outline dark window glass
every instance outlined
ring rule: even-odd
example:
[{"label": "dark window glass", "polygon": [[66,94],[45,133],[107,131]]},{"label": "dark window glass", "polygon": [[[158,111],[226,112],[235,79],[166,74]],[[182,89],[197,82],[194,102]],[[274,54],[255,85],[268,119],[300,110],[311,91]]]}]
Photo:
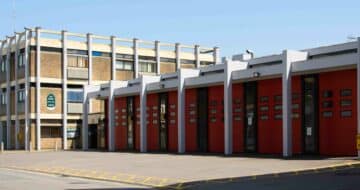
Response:
[{"label": "dark window glass", "polygon": [[328,118],[328,117],[332,117],[333,116],[333,112],[331,111],[325,111],[323,112],[322,113],[323,117]]},{"label": "dark window glass", "polygon": [[282,106],[283,105],[279,104],[274,106],[274,110],[282,110]]},{"label": "dark window glass", "polygon": [[77,103],[82,103],[83,99],[83,92],[81,91],[68,91],[67,96],[68,94],[68,100],[67,100],[68,102]]},{"label": "dark window glass", "polygon": [[323,91],[323,97],[325,98],[329,98],[333,96],[333,95],[332,91],[328,90],[324,90],[326,91]]},{"label": "dark window glass", "polygon": [[333,106],[333,102],[331,101],[323,101],[322,103],[322,107],[325,108],[332,108]]},{"label": "dark window glass", "polygon": [[344,110],[346,111],[341,111],[341,117],[351,117],[352,115],[352,111],[350,110]]},{"label": "dark window glass", "polygon": [[264,96],[260,97],[260,102],[268,102],[269,99],[268,96]]},{"label": "dark window glass", "polygon": [[350,89],[342,89],[340,93],[341,96],[343,97],[347,96],[351,96],[352,94],[352,90]]},{"label": "dark window glass", "polygon": [[341,106],[343,107],[347,106],[351,106],[352,104],[352,100],[341,100]]},{"label": "dark window glass", "polygon": [[261,106],[260,109],[260,111],[268,111],[269,110],[268,106]]},{"label": "dark window glass", "polygon": [[280,95],[278,95],[274,97],[275,102],[279,102],[282,101],[282,96]]}]

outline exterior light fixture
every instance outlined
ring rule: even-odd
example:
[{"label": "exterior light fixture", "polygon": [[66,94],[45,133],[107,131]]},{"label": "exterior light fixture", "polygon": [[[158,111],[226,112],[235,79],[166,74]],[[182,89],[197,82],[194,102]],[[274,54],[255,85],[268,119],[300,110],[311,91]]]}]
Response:
[{"label": "exterior light fixture", "polygon": [[253,72],[253,77],[256,78],[260,77],[260,73],[258,72]]}]

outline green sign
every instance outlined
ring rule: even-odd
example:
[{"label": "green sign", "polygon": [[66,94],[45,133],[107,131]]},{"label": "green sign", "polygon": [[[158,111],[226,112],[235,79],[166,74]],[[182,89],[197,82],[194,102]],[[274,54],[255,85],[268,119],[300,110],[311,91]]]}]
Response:
[{"label": "green sign", "polygon": [[47,100],[47,108],[50,110],[54,110],[56,105],[55,95],[51,93],[49,95],[48,93]]}]

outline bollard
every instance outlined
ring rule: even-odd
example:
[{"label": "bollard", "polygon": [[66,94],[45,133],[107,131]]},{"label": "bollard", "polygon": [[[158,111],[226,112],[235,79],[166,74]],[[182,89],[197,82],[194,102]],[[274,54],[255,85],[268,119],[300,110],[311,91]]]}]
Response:
[{"label": "bollard", "polygon": [[4,142],[1,142],[0,152],[3,153],[4,151]]}]

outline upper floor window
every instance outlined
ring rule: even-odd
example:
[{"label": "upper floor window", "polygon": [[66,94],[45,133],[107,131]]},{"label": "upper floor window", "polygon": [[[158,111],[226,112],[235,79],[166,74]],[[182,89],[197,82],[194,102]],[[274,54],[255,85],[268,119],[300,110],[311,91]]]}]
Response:
[{"label": "upper floor window", "polygon": [[81,50],[68,50],[68,67],[86,68],[88,68],[88,58],[87,51]]},{"label": "upper floor window", "polygon": [[0,63],[0,71],[2,72],[6,72],[7,68],[6,70],[6,59],[4,56],[2,60]]},{"label": "upper floor window", "polygon": [[139,56],[139,71],[141,72],[145,72],[152,73],[156,72],[156,61],[155,57],[145,56]]},{"label": "upper floor window", "polygon": [[18,67],[20,68],[25,66],[25,53],[23,52],[21,53],[19,53],[18,58]]},{"label": "upper floor window", "polygon": [[24,89],[20,89],[18,92],[18,102],[20,103],[25,101],[25,90]]},{"label": "upper floor window", "polygon": [[0,104],[2,105],[6,105],[7,99],[6,100],[6,95],[7,94],[3,93],[1,94],[0,95]]},{"label": "upper floor window", "polygon": [[115,66],[117,70],[133,70],[134,61],[134,57],[133,55],[123,54],[117,54],[116,57],[116,64]]},{"label": "upper floor window", "polygon": [[82,103],[83,101],[83,95],[84,95],[82,90],[80,89],[71,89],[71,90],[69,89],[67,93],[67,102],[72,103]]}]

